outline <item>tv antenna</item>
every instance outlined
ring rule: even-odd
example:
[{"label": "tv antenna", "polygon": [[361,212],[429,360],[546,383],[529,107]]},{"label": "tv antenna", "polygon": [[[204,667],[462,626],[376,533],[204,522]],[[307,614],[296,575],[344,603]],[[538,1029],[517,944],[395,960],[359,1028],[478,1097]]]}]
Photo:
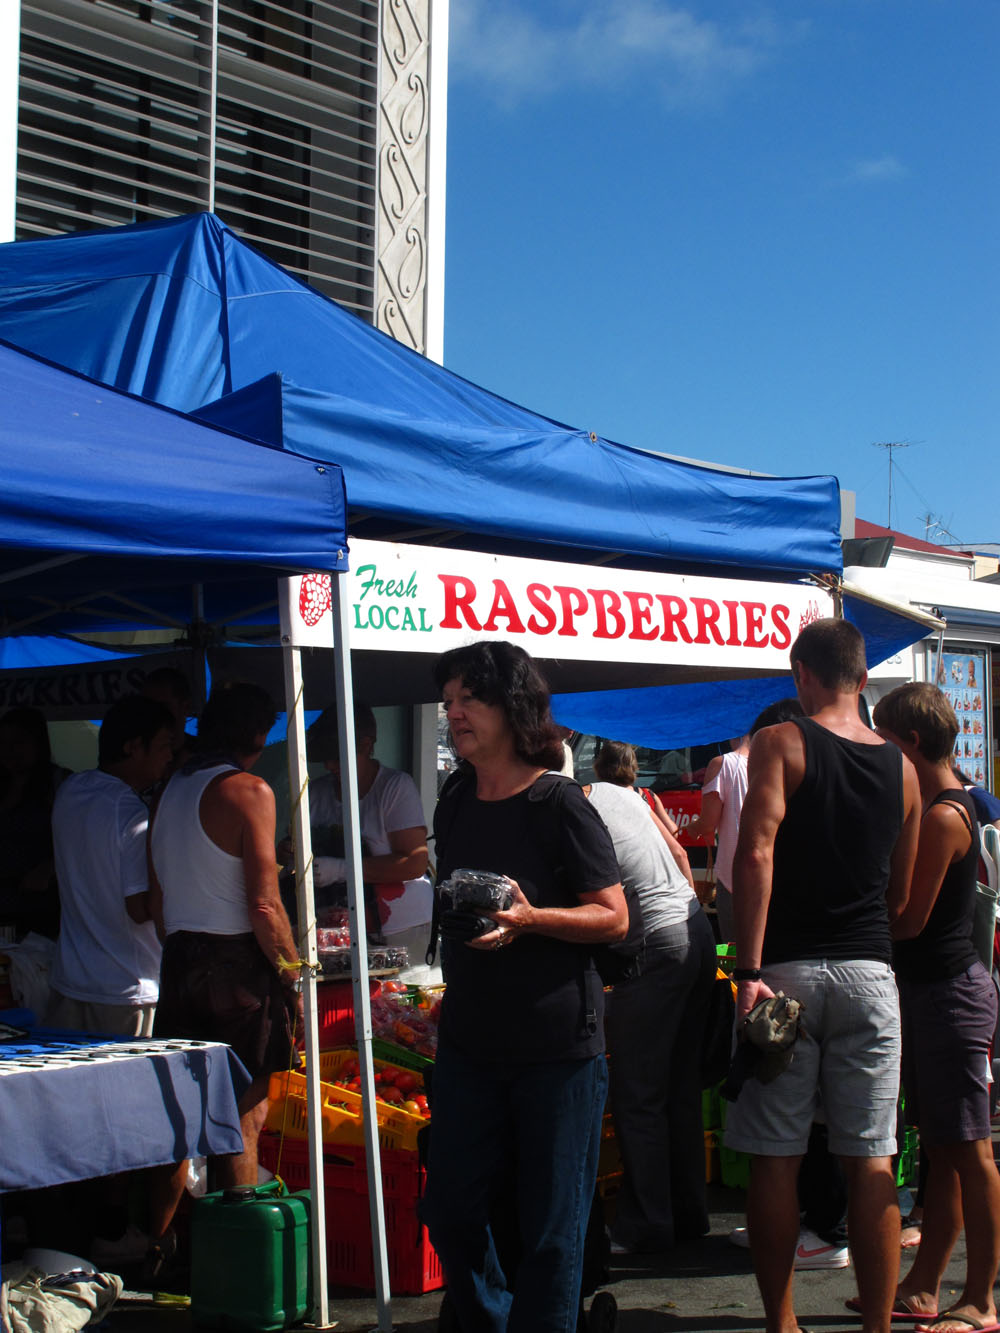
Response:
[{"label": "tv antenna", "polygon": [[910,447],[911,441],[897,441],[895,442],[873,442],[873,447],[883,448],[888,452],[889,464],[888,497],[888,506],[887,527],[891,529],[891,515],[893,484],[893,451],[901,448]]}]

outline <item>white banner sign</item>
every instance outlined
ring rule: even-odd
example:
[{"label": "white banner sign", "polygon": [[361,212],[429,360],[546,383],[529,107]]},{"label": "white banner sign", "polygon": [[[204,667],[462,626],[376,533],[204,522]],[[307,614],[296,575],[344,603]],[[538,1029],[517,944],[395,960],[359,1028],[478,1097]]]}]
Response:
[{"label": "white banner sign", "polygon": [[[833,612],[829,595],[816,587],[634,571],[483,554],[450,549],[355,540],[350,547],[351,647],[355,649],[435,653],[481,638],[509,639],[538,657],[594,661],[624,661],[787,671],[789,647],[803,625]],[[333,633],[328,575],[305,575],[291,580],[281,627],[283,637],[296,646],[331,646]]]}]

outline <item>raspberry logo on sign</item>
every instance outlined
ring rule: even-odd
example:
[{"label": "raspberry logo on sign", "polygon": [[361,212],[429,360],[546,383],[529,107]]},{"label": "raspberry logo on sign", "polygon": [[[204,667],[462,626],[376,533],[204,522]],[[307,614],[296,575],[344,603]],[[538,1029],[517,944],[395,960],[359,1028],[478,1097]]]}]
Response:
[{"label": "raspberry logo on sign", "polygon": [[331,575],[317,573],[303,576],[299,596],[299,612],[306,626],[312,628],[318,624],[327,610],[332,607],[331,590]]},{"label": "raspberry logo on sign", "polygon": [[811,599],[805,611],[800,614],[799,627],[800,632],[809,624],[823,618],[823,613],[818,602]]}]

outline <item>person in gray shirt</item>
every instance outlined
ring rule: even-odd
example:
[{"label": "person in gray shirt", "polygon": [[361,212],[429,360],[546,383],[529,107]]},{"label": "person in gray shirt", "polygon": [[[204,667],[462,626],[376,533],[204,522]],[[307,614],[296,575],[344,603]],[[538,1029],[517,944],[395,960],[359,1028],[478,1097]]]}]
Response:
[{"label": "person in gray shirt", "polygon": [[700,1053],[716,964],[713,932],[689,881],[685,877],[645,802],[633,788],[599,781],[585,790],[610,832],[626,889],[634,888],[643,913],[644,950],[640,974],[615,985],[605,1015],[610,1060],[611,1104],[624,1165],[624,1181],[611,1234],[614,1253],[658,1252],[708,1233],[709,1221],[706,1204],[701,1107]]}]

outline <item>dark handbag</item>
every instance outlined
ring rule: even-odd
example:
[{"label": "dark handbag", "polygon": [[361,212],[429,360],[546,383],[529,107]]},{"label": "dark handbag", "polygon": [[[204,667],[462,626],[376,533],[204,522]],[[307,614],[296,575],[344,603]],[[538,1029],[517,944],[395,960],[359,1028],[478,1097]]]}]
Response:
[{"label": "dark handbag", "polygon": [[701,1065],[701,1086],[705,1088],[717,1085],[726,1077],[731,1060],[736,1010],[734,987],[729,976],[718,969],[710,996],[704,1034]]}]

